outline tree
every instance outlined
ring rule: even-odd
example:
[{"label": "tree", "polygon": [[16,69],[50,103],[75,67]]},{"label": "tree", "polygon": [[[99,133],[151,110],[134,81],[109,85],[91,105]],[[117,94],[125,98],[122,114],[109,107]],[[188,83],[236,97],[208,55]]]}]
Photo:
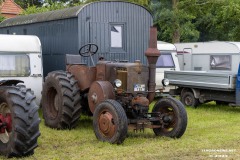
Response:
[{"label": "tree", "polygon": [[5,21],[5,17],[0,14],[0,21],[1,23],[4,19]]},{"label": "tree", "polygon": [[192,2],[196,0],[184,0],[180,1],[176,0],[168,1],[170,0],[161,0],[159,1],[154,1],[151,5],[151,9],[153,13],[154,23],[155,27],[156,25],[158,29],[158,39],[160,40],[174,43],[182,41],[184,42],[191,41],[197,41],[199,37],[199,33],[196,28],[194,24],[192,23],[196,18],[196,17],[192,9],[194,7],[195,7]]},{"label": "tree", "polygon": [[28,8],[30,6],[39,6],[39,8],[42,4],[42,1],[38,0],[15,0],[15,4],[16,3],[19,5],[24,9]]}]

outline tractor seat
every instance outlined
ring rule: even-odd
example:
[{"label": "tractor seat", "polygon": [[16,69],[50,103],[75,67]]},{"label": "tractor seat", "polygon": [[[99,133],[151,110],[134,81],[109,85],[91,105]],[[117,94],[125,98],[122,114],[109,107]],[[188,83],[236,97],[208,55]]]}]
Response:
[{"label": "tractor seat", "polygon": [[77,55],[70,54],[66,54],[66,60],[65,58],[66,65],[88,65],[86,63],[80,62],[82,61],[81,56]]}]

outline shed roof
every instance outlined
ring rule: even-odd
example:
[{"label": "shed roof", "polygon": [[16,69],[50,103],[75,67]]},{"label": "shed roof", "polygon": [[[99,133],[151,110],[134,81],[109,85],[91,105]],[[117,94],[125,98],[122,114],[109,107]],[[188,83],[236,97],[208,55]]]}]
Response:
[{"label": "shed roof", "polygon": [[106,2],[110,3],[121,2],[128,3],[142,7],[148,11],[149,12],[147,9],[140,5],[134,3],[123,1],[115,1],[103,0],[105,1],[94,2],[83,5],[72,7],[59,10],[52,11],[41,13],[26,15],[18,16],[13,18],[7,19],[0,23],[0,28],[3,27],[13,26],[18,25],[22,25],[26,24],[42,22],[49,21],[57,20],[61,19],[65,19],[70,18],[77,17],[80,12],[85,6],[90,5],[94,3],[101,3]]},{"label": "shed roof", "polygon": [[84,6],[83,5],[81,6],[77,6],[69,8],[67,8],[59,10],[52,11],[41,13],[26,15],[19,16],[12,18],[4,20],[1,24],[0,22],[0,27],[4,27],[11,26],[27,24],[32,23],[36,23],[40,22],[56,20],[69,18],[76,17],[80,11]]}]

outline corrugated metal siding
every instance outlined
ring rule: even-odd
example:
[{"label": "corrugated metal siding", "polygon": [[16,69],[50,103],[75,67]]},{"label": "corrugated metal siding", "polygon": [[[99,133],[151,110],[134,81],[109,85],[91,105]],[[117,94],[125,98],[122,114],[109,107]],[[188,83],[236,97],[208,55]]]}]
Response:
[{"label": "corrugated metal siding", "polygon": [[14,33],[18,35],[24,35],[24,30],[26,30],[28,36],[29,35],[34,35],[38,36],[40,40],[42,45],[43,57],[43,66],[44,76],[46,76],[48,72],[55,70],[65,70],[65,54],[78,54],[78,26],[77,18],[71,18],[69,19],[59,20],[53,21],[36,23],[23,25],[15,26],[0,28],[0,33],[3,34],[7,34],[9,31],[9,35]]},{"label": "corrugated metal siding", "polygon": [[[16,24],[16,26],[0,27],[0,33],[9,34],[15,33],[20,34],[37,35],[41,41],[43,49],[43,65],[44,77],[50,71],[63,69],[65,71],[65,54],[78,54],[78,51],[81,46],[87,43],[96,43],[99,47],[99,51],[94,57],[95,63],[101,54],[103,56],[108,60],[128,60],[132,62],[137,59],[146,63],[144,53],[148,46],[149,33],[149,29],[153,22],[151,14],[144,8],[138,5],[126,2],[107,2],[99,2],[91,3],[78,10],[75,8],[74,12],[68,14],[73,15],[78,12],[78,17],[74,18],[69,18],[49,21],[45,18],[46,22],[42,22],[43,19],[37,23],[33,22],[28,24],[20,24],[19,19],[16,23],[14,20],[9,20],[12,24]],[[112,51],[110,48],[110,23],[124,24],[125,39],[124,40],[124,51]],[[86,58],[82,61],[91,64],[89,58]],[[50,13],[44,13],[38,17],[43,17]],[[65,9],[64,13],[68,13],[68,9]],[[63,13],[63,11],[56,11],[56,13]],[[74,10],[69,8],[69,12]]]},{"label": "corrugated metal siding", "polygon": [[[93,3],[84,7],[79,14],[79,37],[81,37],[83,33],[85,36],[79,39],[79,47],[87,43],[94,43],[98,45],[99,49],[98,54],[94,55],[94,60],[97,61],[99,55],[103,55],[107,60],[128,60],[131,62],[135,61],[136,59],[140,60],[146,64],[146,59],[144,53],[148,46],[149,32],[150,27],[154,23],[151,14],[144,8],[140,6],[131,3],[123,2],[99,2],[97,3]],[[124,36],[123,46],[125,46],[123,51],[112,51],[110,47],[110,24],[124,24]],[[89,62],[89,59],[85,58],[83,62]]]}]

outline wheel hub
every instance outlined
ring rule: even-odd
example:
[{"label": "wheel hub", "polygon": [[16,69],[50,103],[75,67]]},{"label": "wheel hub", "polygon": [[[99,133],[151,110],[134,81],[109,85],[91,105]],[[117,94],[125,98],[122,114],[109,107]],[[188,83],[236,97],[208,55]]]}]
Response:
[{"label": "wheel hub", "polygon": [[185,102],[187,105],[191,105],[192,104],[192,100],[191,97],[187,97],[185,98]]},{"label": "wheel hub", "polygon": [[7,103],[4,102],[0,104],[0,141],[4,143],[7,143],[9,140],[9,134],[12,130],[12,120],[10,111],[8,107]]},{"label": "wheel hub", "polygon": [[115,127],[113,119],[113,116],[108,112],[104,112],[106,113],[102,113],[99,118],[99,127],[101,131],[104,135],[108,137],[112,137],[114,134]]}]

